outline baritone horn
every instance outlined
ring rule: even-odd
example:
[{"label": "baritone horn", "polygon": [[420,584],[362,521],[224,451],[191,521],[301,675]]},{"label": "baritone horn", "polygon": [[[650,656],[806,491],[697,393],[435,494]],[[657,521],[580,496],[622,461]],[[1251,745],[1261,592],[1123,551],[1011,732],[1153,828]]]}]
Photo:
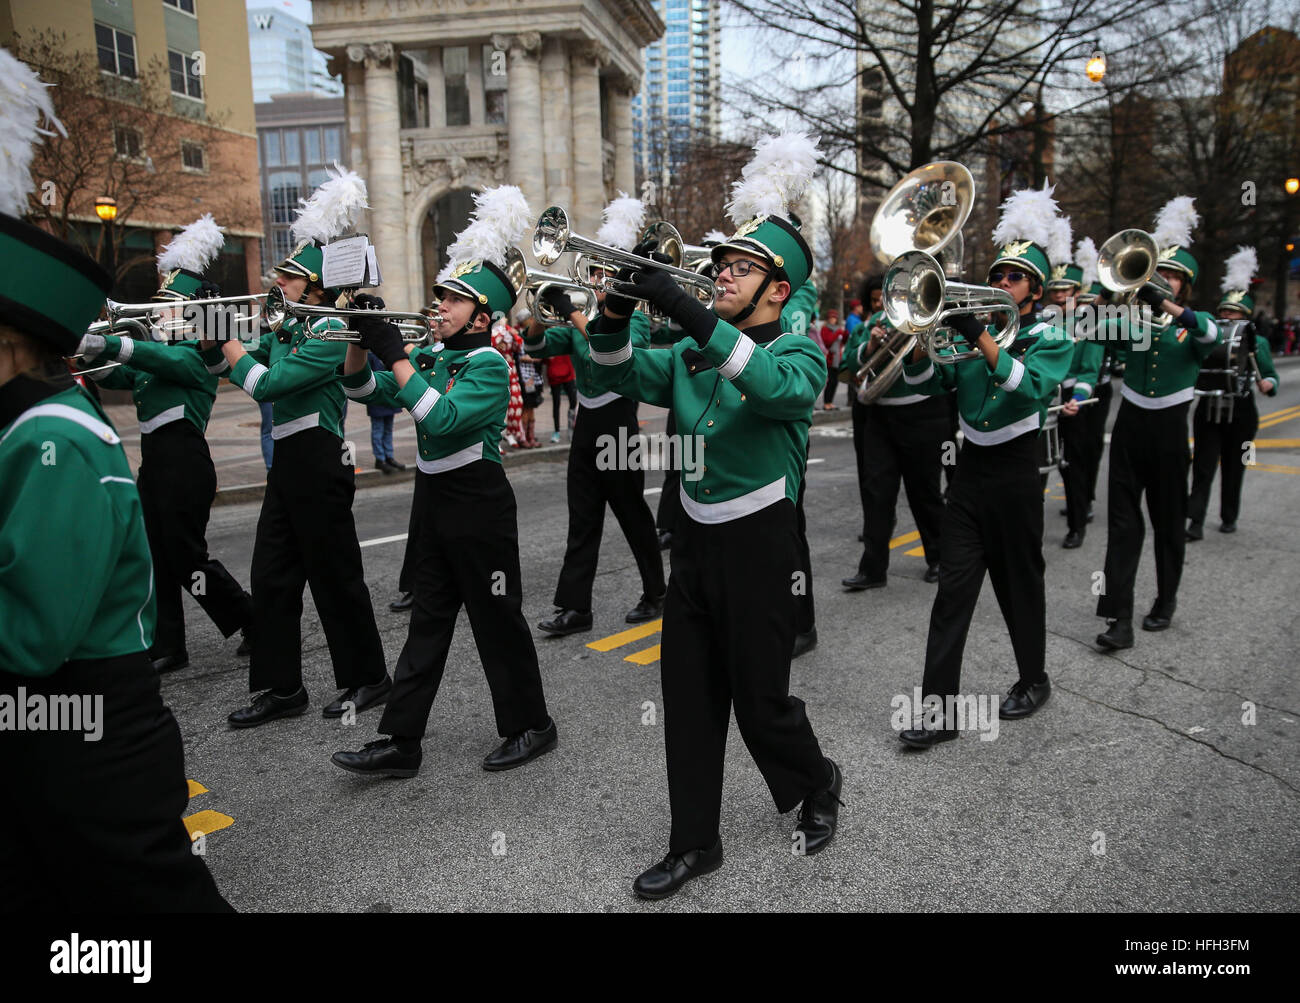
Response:
[{"label": "baritone horn", "polygon": [[279,286],[275,286],[266,295],[265,315],[270,330],[277,331],[290,320],[306,321],[305,332],[307,336],[319,340],[358,343],[361,335],[351,328],[316,331],[311,330],[311,323],[320,319],[339,319],[345,322],[355,317],[367,317],[394,323],[405,343],[422,343],[429,338],[432,328],[432,321],[423,314],[390,310],[372,310],[353,307],[328,307],[289,302]]},{"label": "baritone horn", "polygon": [[594,291],[589,287],[579,283],[571,277],[547,272],[528,266],[521,252],[512,247],[507,249],[505,271],[513,287],[524,294],[527,309],[543,324],[568,324],[568,318],[559,316],[546,302],[542,295],[550,288],[561,288],[568,294],[576,309],[585,315],[588,321],[593,321],[600,309]]},{"label": "baritone horn", "polygon": [[1159,261],[1159,249],[1154,238],[1145,230],[1130,228],[1118,232],[1106,240],[1098,251],[1098,278],[1104,287],[1117,294],[1121,302],[1128,302],[1148,283],[1166,298],[1173,299],[1172,287],[1156,272]]}]

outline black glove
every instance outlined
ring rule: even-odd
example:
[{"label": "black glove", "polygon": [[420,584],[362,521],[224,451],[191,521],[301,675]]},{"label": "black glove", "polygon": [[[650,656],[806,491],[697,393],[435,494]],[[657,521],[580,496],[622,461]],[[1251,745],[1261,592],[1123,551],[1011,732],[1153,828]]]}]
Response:
[{"label": "black glove", "polygon": [[1137,291],[1137,297],[1143,302],[1151,305],[1154,311],[1159,312],[1162,310],[1162,305],[1166,296],[1150,283],[1146,283]]},{"label": "black glove", "polygon": [[351,318],[349,326],[359,334],[361,347],[372,352],[390,369],[396,361],[406,358],[400,331],[394,324],[382,318],[365,316],[364,311],[386,309],[382,298],[361,293],[355,299],[352,306],[364,312]]},{"label": "black glove", "polygon": [[550,285],[543,293],[541,299],[548,306],[560,317],[567,319],[575,312],[575,307],[565,288],[557,285]]},{"label": "black glove", "polygon": [[221,295],[221,288],[215,283],[205,279],[200,284],[193,295],[193,299],[200,299],[219,298]]},{"label": "black glove", "polygon": [[973,348],[978,339],[986,330],[985,325],[979,321],[975,315],[969,314],[960,314],[952,318],[948,326],[963,336],[969,345]]}]

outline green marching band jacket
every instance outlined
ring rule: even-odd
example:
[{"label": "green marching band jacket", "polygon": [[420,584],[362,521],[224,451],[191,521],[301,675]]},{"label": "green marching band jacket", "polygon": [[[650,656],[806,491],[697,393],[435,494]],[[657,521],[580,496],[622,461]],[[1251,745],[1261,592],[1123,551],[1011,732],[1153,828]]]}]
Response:
[{"label": "green marching band jacket", "polygon": [[795,503],[803,476],[812,408],[825,384],[825,360],[821,348],[806,334],[777,333],[761,345],[720,318],[703,348],[697,349],[692,338],[684,338],[670,350],[653,350],[633,347],[627,323],[601,316],[591,325],[591,373],[596,385],[675,412],[678,434],[699,436],[703,448],[701,477],[680,479],[682,506],[697,523],[716,524],[740,518],[786,498]]},{"label": "green marching band jacket", "polygon": [[1087,400],[1094,394],[1102,377],[1101,372],[1105,361],[1106,343],[1096,339],[1076,339],[1073,356],[1067,376],[1061,383],[1064,392],[1063,397],[1068,393],[1071,398],[1077,401]]},{"label": "green marching band jacket", "polygon": [[996,370],[991,371],[982,357],[964,360],[951,365],[935,366],[929,357],[904,364],[903,381],[916,392],[922,387],[947,389],[956,385],[960,427],[967,442],[983,446],[996,445],[1043,427],[1047,409],[1058,387],[1067,376],[1074,357],[1075,345],[1067,332],[1038,319],[1022,330],[1010,349],[999,352]]},{"label": "green marching band jacket", "polygon": [[[259,403],[273,402],[272,439],[279,440],[310,428],[323,427],[342,440],[342,418],[345,398],[337,376],[346,355],[347,343],[310,338],[299,320],[287,321],[278,332],[261,336],[256,347],[248,352],[227,374],[229,381],[240,387]],[[311,331],[346,329],[346,325],[338,318],[323,318],[312,323]],[[228,366],[223,357],[217,367],[218,372],[226,373]]]},{"label": "green marching band jacket", "polygon": [[131,391],[142,435],[178,420],[187,420],[201,432],[206,430],[214,402],[219,379],[216,374],[226,368],[219,347],[201,353],[195,340],[170,343],[150,342],[105,335],[106,347],[96,365],[117,360],[120,366],[90,375],[103,388]]},{"label": "green marching band jacket", "polygon": [[[910,384],[904,379],[898,379],[873,403],[884,406],[898,406],[917,403],[934,396],[941,396],[949,390],[943,383],[926,380],[917,385]],[[877,311],[863,323],[858,325],[846,344],[839,371],[843,373],[855,373],[867,359],[867,348],[871,335],[871,328],[880,324],[891,330],[883,311]]]},{"label": "green marching band jacket", "polygon": [[1279,377],[1271,356],[1268,340],[1261,336],[1257,336],[1254,343],[1256,360],[1261,378],[1268,378],[1274,383],[1271,390],[1267,392],[1267,396],[1276,396],[1280,383]]},{"label": "green marching band jacket", "polygon": [[452,470],[481,459],[501,464],[499,441],[505,425],[509,396],[509,367],[503,356],[491,345],[461,350],[445,347],[436,353],[428,348],[417,349],[407,356],[416,372],[400,390],[392,372],[374,372],[367,367],[342,379],[342,386],[348,398],[359,402],[408,409],[418,428],[419,471],[430,474]]},{"label": "green marching band jacket", "polygon": [[1196,311],[1196,327],[1187,329],[1177,320],[1152,332],[1149,346],[1145,350],[1130,344],[1128,317],[1108,318],[1098,326],[1097,338],[1115,342],[1114,355],[1125,364],[1122,397],[1140,408],[1151,410],[1167,408],[1191,401],[1201,365],[1222,338],[1222,332],[1210,313]]},{"label": "green marching band jacket", "polygon": [[[42,399],[0,430],[0,514],[7,532],[0,537],[0,607],[6,611],[6,624],[0,634],[0,667],[21,676],[49,676],[68,660],[106,659],[142,652],[152,646],[156,615],[152,562],[134,478],[117,434],[81,388],[74,386]],[[65,538],[68,524],[81,527],[75,552],[51,544]]]},{"label": "green marching band jacket", "polygon": [[[528,355],[539,358],[569,355],[574,365],[579,403],[588,408],[599,407],[621,396],[613,391],[598,389],[594,372],[595,367],[591,360],[591,347],[586,337],[576,328],[566,324],[546,329],[540,339],[532,341],[525,339],[523,348]],[[638,310],[632,314],[628,325],[632,346],[639,348],[649,348],[651,343],[650,323],[646,314]]]}]

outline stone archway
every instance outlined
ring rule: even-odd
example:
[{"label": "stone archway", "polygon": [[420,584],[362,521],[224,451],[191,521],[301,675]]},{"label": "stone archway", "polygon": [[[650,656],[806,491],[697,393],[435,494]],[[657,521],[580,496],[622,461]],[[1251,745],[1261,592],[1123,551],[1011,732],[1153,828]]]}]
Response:
[{"label": "stone archway", "polygon": [[472,191],[468,187],[449,189],[432,203],[425,212],[419,228],[419,260],[421,264],[421,286],[422,304],[428,302],[428,297],[438,273],[447,260],[447,250],[454,241],[457,232],[465,228],[473,208]]}]

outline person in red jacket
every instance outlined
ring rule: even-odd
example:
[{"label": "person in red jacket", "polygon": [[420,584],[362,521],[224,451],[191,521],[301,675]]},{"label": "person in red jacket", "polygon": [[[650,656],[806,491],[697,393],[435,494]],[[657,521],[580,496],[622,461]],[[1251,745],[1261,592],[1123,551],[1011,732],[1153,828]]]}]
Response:
[{"label": "person in red jacket", "polygon": [[551,388],[554,431],[550,440],[553,444],[560,442],[560,397],[562,393],[568,397],[569,404],[568,413],[568,428],[572,429],[577,403],[576,374],[569,355],[547,357],[545,361],[547,383]]},{"label": "person in red jacket", "polygon": [[827,316],[827,323],[820,327],[820,340],[827,363],[828,374],[824,394],[824,410],[838,409],[833,400],[838,384],[838,366],[846,335],[845,327],[840,323],[838,312],[830,309]]}]

